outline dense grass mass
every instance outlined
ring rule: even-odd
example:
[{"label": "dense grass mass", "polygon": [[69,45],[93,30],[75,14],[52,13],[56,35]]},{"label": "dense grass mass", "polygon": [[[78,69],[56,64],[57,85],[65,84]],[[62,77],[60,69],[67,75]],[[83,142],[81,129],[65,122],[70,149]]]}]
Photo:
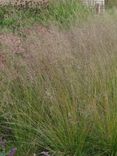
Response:
[{"label": "dense grass mass", "polygon": [[106,0],[108,8],[109,7],[117,7],[117,1],[115,0]]},{"label": "dense grass mass", "polygon": [[44,156],[117,156],[117,15],[116,11],[105,12],[103,15],[92,15],[92,11],[78,3],[78,4],[73,0],[72,4],[67,0],[60,3],[59,1],[51,5],[39,14],[39,10],[18,10],[15,8],[5,6],[0,8],[0,24],[1,28],[0,41],[0,136],[5,138],[7,142],[7,150],[11,149],[11,147],[17,147],[17,156],[37,156],[42,154]]},{"label": "dense grass mass", "polygon": [[10,29],[10,31],[16,31],[25,27],[28,27],[36,23],[41,23],[39,24],[47,25],[53,23],[62,27],[68,27],[75,22],[76,18],[78,22],[81,23],[81,21],[85,21],[90,14],[91,16],[91,13],[92,11],[86,7],[80,4],[79,5],[79,0],[64,0],[60,1],[52,0],[47,7],[48,8],[35,7],[37,8],[22,8],[10,6],[11,5],[5,6],[0,6],[0,27]]}]

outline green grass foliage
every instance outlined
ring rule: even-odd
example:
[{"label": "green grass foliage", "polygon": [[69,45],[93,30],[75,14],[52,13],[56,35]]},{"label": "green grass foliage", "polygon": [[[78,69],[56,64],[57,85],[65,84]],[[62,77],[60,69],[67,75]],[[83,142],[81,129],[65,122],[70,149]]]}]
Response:
[{"label": "green grass foliage", "polygon": [[[117,13],[110,14],[105,12],[102,16],[98,15],[84,23],[79,25],[79,16],[86,17],[83,13],[82,6],[76,5],[75,1],[72,3],[62,1],[62,3],[57,2],[49,7],[48,9],[35,16],[34,12],[27,10],[24,15],[24,10],[9,9],[1,7],[1,17],[0,26],[6,28],[20,28],[21,35],[11,32],[5,32],[0,34],[0,118],[0,135],[5,137],[9,149],[13,146],[17,147],[17,156],[33,156],[35,152],[37,156],[42,152],[48,152],[50,156],[117,156]],[[51,21],[51,24],[49,28],[42,27],[41,31],[39,25],[33,26],[29,28],[24,26],[29,21],[42,21],[44,22]],[[71,23],[69,28],[70,29],[59,29],[59,25]],[[74,25],[72,22],[74,16],[77,17]],[[57,21],[58,27],[54,26]],[[78,13],[80,9],[80,14]]]}]

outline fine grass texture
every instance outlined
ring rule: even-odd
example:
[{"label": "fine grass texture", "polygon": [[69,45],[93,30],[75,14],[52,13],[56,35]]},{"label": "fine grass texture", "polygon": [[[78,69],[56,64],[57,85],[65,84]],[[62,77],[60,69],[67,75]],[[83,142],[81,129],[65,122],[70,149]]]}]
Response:
[{"label": "fine grass texture", "polygon": [[[117,33],[115,16],[106,14],[101,17],[92,20],[82,27],[76,25],[71,27],[69,31],[60,31],[56,27],[52,27],[47,31],[39,31],[38,26],[31,29],[24,30],[25,37],[14,36],[11,33],[6,35],[1,42],[1,58],[4,57],[3,66],[1,66],[1,72],[0,77],[1,81],[0,108],[0,118],[2,125],[0,128],[1,134],[5,136],[11,147],[12,144],[18,148],[17,155],[20,156],[32,156],[34,152],[38,154],[44,151],[48,151],[50,155],[57,156],[117,156],[117,70]],[[12,40],[14,45],[9,46],[4,44],[11,43]],[[18,46],[15,42],[21,43],[17,51]],[[4,42],[7,38],[8,42]]]},{"label": "fine grass texture", "polygon": [[[17,9],[10,6],[10,8],[1,6],[0,11],[1,18],[0,23],[1,28],[0,33],[0,137],[4,137],[7,142],[7,151],[13,147],[17,147],[17,156],[36,156],[40,155],[47,156],[117,156],[117,13],[115,10],[108,12],[106,12],[102,15],[92,15],[92,11],[73,0],[71,4],[69,0],[64,1],[57,1],[49,6],[49,8],[42,11],[34,9],[34,10]],[[40,24],[46,24],[44,26]]]},{"label": "fine grass texture", "polygon": [[86,20],[91,13],[92,11],[81,4],[80,5],[79,0],[63,0],[59,1],[51,0],[50,2],[49,0],[47,7],[43,7],[37,6],[36,8],[26,7],[20,7],[20,8],[16,6],[14,8],[12,5],[4,6],[1,5],[0,8],[0,28],[9,29],[11,30],[9,31],[16,31],[25,27],[28,27],[36,23],[42,24],[45,25],[51,25],[51,23],[55,23],[55,25],[62,27],[68,27],[75,22],[76,18],[79,23],[83,22],[81,21],[86,21]]}]

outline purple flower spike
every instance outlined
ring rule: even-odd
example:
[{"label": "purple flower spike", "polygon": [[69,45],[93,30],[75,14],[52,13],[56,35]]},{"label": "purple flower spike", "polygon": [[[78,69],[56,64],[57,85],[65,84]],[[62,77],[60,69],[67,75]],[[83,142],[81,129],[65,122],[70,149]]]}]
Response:
[{"label": "purple flower spike", "polygon": [[16,148],[12,148],[12,149],[9,154],[8,156],[15,156],[17,149]]}]

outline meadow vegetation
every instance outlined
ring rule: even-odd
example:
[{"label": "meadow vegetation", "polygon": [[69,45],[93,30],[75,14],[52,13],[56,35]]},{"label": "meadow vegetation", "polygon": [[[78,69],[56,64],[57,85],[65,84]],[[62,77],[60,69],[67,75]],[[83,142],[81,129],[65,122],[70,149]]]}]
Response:
[{"label": "meadow vegetation", "polygon": [[107,2],[107,7],[116,7],[117,5],[117,1],[115,0],[106,0]]},{"label": "meadow vegetation", "polygon": [[13,147],[17,147],[17,156],[37,156],[41,155],[46,156],[117,156],[117,14],[116,10],[108,10],[102,15],[94,15],[92,10],[85,7],[75,1],[64,0],[52,4],[47,8],[43,10],[37,9],[18,9],[11,6],[1,6],[0,9],[0,92],[0,137],[4,137],[7,143],[6,151],[7,151]]},{"label": "meadow vegetation", "polygon": [[12,7],[14,6],[8,5],[3,7],[2,5],[0,8],[0,28],[6,28],[11,30],[9,31],[16,31],[25,27],[29,27],[34,24],[37,23],[45,25],[51,25],[51,23],[52,23],[58,26],[58,25],[62,27],[67,27],[74,23],[74,19],[75,21],[76,17],[80,24],[80,22],[87,19],[88,15],[92,14],[91,13],[91,10],[80,4],[79,4],[78,0],[72,0],[72,2],[69,0],[65,0],[60,1],[52,0],[48,5],[46,8],[40,7],[33,8],[17,7],[18,6]]}]

